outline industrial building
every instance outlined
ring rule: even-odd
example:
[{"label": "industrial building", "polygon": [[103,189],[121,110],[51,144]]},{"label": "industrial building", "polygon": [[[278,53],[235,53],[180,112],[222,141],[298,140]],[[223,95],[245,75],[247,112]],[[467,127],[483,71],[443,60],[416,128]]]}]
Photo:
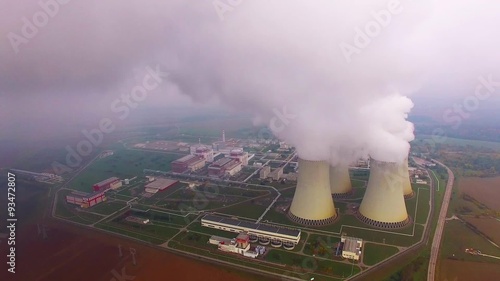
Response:
[{"label": "industrial building", "polygon": [[156,193],[159,191],[163,191],[169,188],[178,182],[178,180],[169,179],[165,178],[156,178],[155,180],[149,183],[145,186],[145,191],[149,193]]},{"label": "industrial building", "polygon": [[350,179],[348,166],[338,165],[336,166],[330,166],[329,172],[331,193],[334,198],[343,198],[347,197],[351,195],[353,190],[352,189],[351,181]]},{"label": "industrial building", "polygon": [[269,175],[271,170],[270,166],[264,166],[264,168],[263,166],[259,172],[259,178],[262,179],[267,179],[267,178]]},{"label": "industrial building", "polygon": [[224,252],[235,253],[242,255],[246,257],[256,258],[260,254],[256,251],[250,250],[251,246],[249,240],[249,235],[243,232],[239,233],[237,237],[232,239],[216,236],[211,236],[208,243],[218,246],[218,249]]},{"label": "industrial building", "polygon": [[75,204],[78,205],[83,208],[88,208],[98,204],[104,201],[106,201],[106,197],[105,196],[104,191],[98,191],[90,194],[83,192],[75,191],[66,196],[66,202],[71,204]]},{"label": "industrial building", "polygon": [[406,208],[400,170],[400,164],[393,162],[384,162],[373,159],[370,160],[370,175],[366,191],[358,211],[358,216],[360,220],[372,226],[383,228],[399,228],[407,225],[410,221]]},{"label": "industrial building", "polygon": [[248,153],[243,150],[244,149],[238,148],[240,149],[235,149],[231,150],[229,155],[228,157],[232,159],[238,160],[242,165],[247,166],[248,164],[249,157]]},{"label": "industrial building", "polygon": [[221,158],[208,167],[208,175],[212,177],[217,177],[232,176],[241,171],[242,167],[242,163],[237,160],[236,160],[229,158]]},{"label": "industrial building", "polygon": [[188,171],[192,172],[200,169],[204,167],[205,165],[205,160],[203,157],[194,155],[188,155],[176,160],[171,163],[171,168],[173,172],[179,173],[183,173]]},{"label": "industrial building", "polygon": [[203,145],[197,145],[191,147],[191,154],[197,156],[202,157],[207,162],[213,162],[214,160],[214,153],[213,149]]},{"label": "industrial building", "polygon": [[331,223],[337,218],[337,214],[331,194],[329,171],[329,163],[322,161],[312,161],[299,158],[298,163],[299,166],[297,187],[290,207],[288,213],[288,217],[293,221],[301,224],[317,226],[325,225]]},{"label": "industrial building", "polygon": [[63,182],[64,180],[61,176],[49,173],[40,173],[23,170],[17,169],[11,169],[9,170],[15,173],[19,176],[27,179],[45,183],[52,184],[60,182]]},{"label": "industrial building", "polygon": [[282,179],[283,173],[283,167],[279,167],[275,169],[269,174],[268,178],[269,177],[276,181],[280,180],[281,177]]},{"label": "industrial building", "polygon": [[122,183],[120,179],[116,177],[112,177],[107,179],[93,185],[92,187],[94,191],[104,191],[108,189],[116,189],[122,186]]},{"label": "industrial building", "polygon": [[274,247],[283,247],[288,250],[292,250],[300,240],[301,230],[286,228],[265,224],[257,223],[224,217],[210,214],[211,215],[205,215],[201,220],[202,227],[203,226],[231,232],[239,233],[243,232],[249,234],[249,241],[253,243],[258,242],[263,245],[270,245]]},{"label": "industrial building", "polygon": [[342,249],[342,257],[349,259],[358,261],[360,258],[362,253],[363,241],[362,239],[358,238],[343,236],[341,238],[340,246]]}]

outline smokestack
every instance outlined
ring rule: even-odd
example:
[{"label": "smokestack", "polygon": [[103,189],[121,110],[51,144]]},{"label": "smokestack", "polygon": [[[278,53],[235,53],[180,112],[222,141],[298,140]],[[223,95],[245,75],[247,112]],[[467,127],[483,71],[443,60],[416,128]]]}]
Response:
[{"label": "smokestack", "polygon": [[333,222],[337,216],[330,190],[329,171],[329,166],[327,162],[323,161],[311,161],[298,158],[299,172],[297,185],[292,203],[288,212],[289,218],[295,222],[306,225],[312,225],[314,226],[325,225]]},{"label": "smokestack", "polygon": [[377,227],[386,228],[399,228],[407,225],[410,221],[406,208],[403,191],[403,186],[401,178],[400,168],[401,164],[390,162],[384,162],[371,159],[370,164],[370,175],[367,188],[359,209],[358,215],[361,220],[367,224]]},{"label": "smokestack", "polygon": [[352,187],[350,178],[349,173],[348,166],[339,165],[335,166],[330,166],[329,170],[331,195],[335,198],[343,198],[347,197],[352,194]]},{"label": "smokestack", "polygon": [[226,143],[224,142],[226,142],[225,136],[225,132],[223,129],[222,134],[222,142]]},{"label": "smokestack", "polygon": [[414,192],[412,188],[409,176],[409,171],[408,158],[406,158],[402,165],[400,170],[402,179],[403,185],[404,198],[407,199],[411,198],[414,196]]}]

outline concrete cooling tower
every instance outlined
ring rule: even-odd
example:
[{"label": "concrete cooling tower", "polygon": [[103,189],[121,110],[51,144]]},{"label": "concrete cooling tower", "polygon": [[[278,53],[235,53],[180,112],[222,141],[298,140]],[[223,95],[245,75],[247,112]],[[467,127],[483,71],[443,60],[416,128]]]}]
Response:
[{"label": "concrete cooling tower", "polygon": [[330,166],[329,170],[330,182],[331,193],[334,198],[343,198],[347,197],[352,194],[352,187],[349,172],[348,166],[338,165],[340,166]]},{"label": "concrete cooling tower", "polygon": [[406,158],[404,162],[401,166],[400,171],[403,183],[403,187],[404,197],[406,199],[412,198],[414,196],[414,192],[412,188],[409,176],[409,172],[408,159]]},{"label": "concrete cooling tower", "polygon": [[400,168],[401,164],[379,161],[371,159],[370,175],[366,191],[358,211],[358,215],[361,220],[367,224],[377,227],[386,228],[399,228],[407,225],[410,221],[406,208],[403,190],[403,184],[401,177]]},{"label": "concrete cooling tower", "polygon": [[299,170],[297,185],[292,203],[288,212],[289,218],[295,222],[306,225],[312,225],[314,226],[325,225],[333,222],[337,216],[333,201],[331,194],[329,175],[329,164],[323,161],[311,161],[298,158]]}]

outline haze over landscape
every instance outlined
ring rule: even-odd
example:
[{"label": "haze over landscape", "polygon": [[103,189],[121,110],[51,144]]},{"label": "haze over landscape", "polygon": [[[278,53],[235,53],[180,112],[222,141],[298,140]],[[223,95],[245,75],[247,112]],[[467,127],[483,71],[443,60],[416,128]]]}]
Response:
[{"label": "haze over landscape", "polygon": [[[411,127],[404,120],[412,105],[405,97],[434,96],[447,100],[473,95],[480,75],[495,82],[500,56],[496,50],[500,39],[491,35],[498,24],[493,1],[485,1],[473,5],[466,1],[395,1],[389,5],[387,1],[314,2],[294,1],[281,2],[245,1],[229,11],[215,9],[210,0],[187,4],[182,1],[149,1],[138,3],[88,1],[84,4],[73,1],[59,7],[58,12],[26,42],[13,44],[12,33],[22,36],[23,18],[41,9],[27,1],[18,2],[2,15],[1,23],[8,36],[1,44],[2,63],[0,79],[3,114],[8,114],[8,118],[2,118],[2,128],[17,133],[12,120],[22,120],[36,128],[40,122],[50,132],[57,132],[59,116],[64,116],[66,126],[109,114],[112,101],[129,92],[145,74],[145,67],[158,67],[170,76],[142,102],[140,107],[154,106],[165,107],[213,102],[238,112],[247,111],[256,116],[256,122],[267,125],[277,111],[286,110],[298,118],[277,135],[299,147],[299,153],[310,159],[322,158],[332,148],[334,156],[341,150],[371,152],[389,160],[401,159],[408,151],[407,141],[412,140]],[[365,35],[370,21],[379,18],[378,30],[372,26],[375,36]],[[382,109],[386,120],[377,120],[375,111]],[[395,123],[390,130],[382,123],[387,120]],[[388,141],[394,145],[384,146],[379,143]],[[365,43],[361,49],[355,42]]]},{"label": "haze over landscape", "polygon": [[[279,0],[125,1],[70,0],[0,1],[0,170],[18,169],[57,174],[59,182],[20,200],[28,205],[25,218],[52,219],[55,226],[65,220],[91,231],[100,228],[103,244],[114,226],[124,240],[137,236],[137,240],[172,250],[193,247],[195,253],[214,250],[206,247],[209,235],[220,235],[200,227],[203,216],[208,213],[300,229],[295,252],[301,258],[318,256],[323,238],[339,243],[343,229],[368,241],[367,255],[357,264],[333,258],[335,266],[321,263],[332,259],[317,260],[320,275],[338,274],[331,280],[344,280],[344,275],[369,272],[394,254],[412,251],[415,258],[378,274],[376,280],[426,280],[437,273],[436,281],[451,277],[458,262],[484,262],[475,248],[497,243],[493,225],[499,221],[499,207],[489,201],[499,194],[495,187],[500,169],[500,42],[498,34],[500,2],[493,0],[379,0],[330,1]],[[316,205],[319,218],[309,218],[307,211],[297,215],[288,211],[300,184],[299,158],[347,168],[341,172],[349,191],[339,196],[331,188],[326,164],[319,170],[315,164],[307,164],[309,179],[302,175],[302,185],[322,186],[328,206],[335,214],[323,215],[320,204]],[[393,221],[370,217],[381,210],[374,207],[363,215],[358,211],[368,186],[393,191],[404,184],[391,184],[391,176],[382,184],[370,184],[370,158],[381,161],[376,169],[382,175],[387,176],[386,162],[396,162],[406,183],[410,193],[387,196],[372,188],[372,203],[391,198],[404,218]],[[95,183],[109,178],[121,182],[106,204],[90,210],[63,200],[73,192],[98,192]],[[159,195],[149,195],[146,186],[153,176],[175,181],[173,189]],[[298,258],[286,257],[280,249],[264,258],[276,268],[299,267]],[[130,226],[140,208],[159,212],[149,217],[154,226]],[[197,208],[198,188],[218,190],[203,208]],[[211,174],[228,163],[240,167],[222,175]],[[482,240],[472,235],[450,239],[450,232],[467,233],[464,229],[476,233]],[[44,278],[59,278],[60,271],[50,271]],[[32,178],[17,183],[32,189]],[[183,208],[186,202],[195,204],[187,214]],[[368,234],[392,230],[387,237]],[[441,267],[434,271],[435,259],[442,259]],[[374,258],[370,251],[391,254]],[[423,241],[428,248],[410,249]],[[109,280],[109,268],[100,280]],[[33,230],[38,223],[31,222],[26,228]],[[307,206],[313,202],[299,203],[295,206]],[[301,193],[314,198],[307,189]],[[429,246],[437,241],[437,251]],[[497,257],[498,246],[490,254]],[[415,279],[404,278],[418,272]]]}]

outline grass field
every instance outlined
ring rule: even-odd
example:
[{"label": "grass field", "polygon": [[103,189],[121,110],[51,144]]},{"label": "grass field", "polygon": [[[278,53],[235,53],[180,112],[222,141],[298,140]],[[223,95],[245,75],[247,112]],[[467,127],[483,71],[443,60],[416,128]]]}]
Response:
[{"label": "grass field", "polygon": [[495,263],[497,267],[500,266],[500,260],[493,259],[479,256],[475,256],[465,253],[465,248],[472,248],[480,250],[485,254],[496,256],[500,256],[500,250],[492,245],[485,239],[474,232],[463,223],[457,220],[446,221],[442,247],[440,254],[442,258],[454,259],[463,261],[484,262]]},{"label": "grass field", "polygon": [[258,219],[263,213],[267,207],[262,205],[255,204],[244,202],[246,203],[237,204],[237,205],[225,208],[218,209],[217,212],[226,214],[253,219]]},{"label": "grass field", "polygon": [[103,202],[89,209],[89,211],[90,211],[104,215],[109,215],[122,208],[126,206],[126,203],[115,201],[106,201],[108,202]]},{"label": "grass field", "polygon": [[459,178],[459,191],[465,193],[489,207],[491,209],[495,210],[500,211],[500,200],[497,199],[500,198],[500,177],[486,178],[482,178],[473,177],[469,178]]},{"label": "grass field", "polygon": [[335,249],[339,241],[340,243],[340,237],[311,234],[307,240],[306,244],[304,248],[303,253],[309,255],[315,255],[327,258],[332,258],[335,254]]},{"label": "grass field", "polygon": [[122,149],[114,151],[114,154],[105,158],[97,160],[70,183],[70,187],[74,189],[90,192],[93,184],[110,177],[115,176],[121,179],[130,178],[143,174],[143,169],[170,170],[170,163],[180,157],[179,155],[153,152]]},{"label": "grass field", "polygon": [[363,246],[364,251],[363,256],[363,263],[367,265],[374,265],[390,257],[399,252],[398,248],[392,246],[382,245],[370,243],[365,243],[364,248]]},{"label": "grass field", "polygon": [[[500,143],[498,142],[492,142],[475,140],[461,139],[447,137],[443,144],[447,144],[463,146],[472,146],[477,148],[481,148],[481,147],[493,149],[498,150],[500,150]],[[431,136],[424,135],[420,135],[416,137],[416,140],[428,140],[433,141]]]},{"label": "grass field", "polygon": [[283,250],[275,249],[270,249],[265,258],[265,260],[270,262],[287,265],[291,265],[293,267],[300,267],[304,270],[316,273],[325,274],[332,277],[342,278],[343,277],[358,273],[360,269],[357,265],[351,264],[325,259],[319,259],[311,257],[305,257],[305,256]]}]

